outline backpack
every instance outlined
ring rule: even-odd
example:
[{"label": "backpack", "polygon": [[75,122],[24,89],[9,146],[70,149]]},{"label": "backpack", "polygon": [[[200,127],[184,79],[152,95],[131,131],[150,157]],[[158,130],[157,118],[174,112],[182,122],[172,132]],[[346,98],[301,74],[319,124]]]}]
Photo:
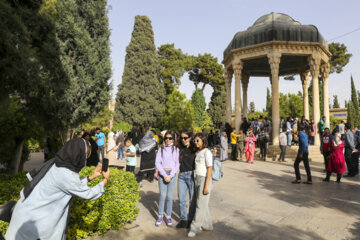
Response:
[{"label": "backpack", "polygon": [[222,178],[223,175],[222,170],[222,164],[220,160],[215,159],[213,162],[212,177],[213,180],[218,181]]}]

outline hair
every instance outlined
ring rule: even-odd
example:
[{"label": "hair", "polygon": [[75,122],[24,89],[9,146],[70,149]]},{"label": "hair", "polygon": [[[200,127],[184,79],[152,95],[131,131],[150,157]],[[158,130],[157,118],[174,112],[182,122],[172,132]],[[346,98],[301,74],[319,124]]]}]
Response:
[{"label": "hair", "polygon": [[304,131],[305,129],[303,125],[299,125],[301,126],[298,126],[299,130],[300,131]]},{"label": "hair", "polygon": [[282,131],[285,132],[286,132],[287,128],[286,127],[282,127]]},{"label": "hair", "polygon": [[194,137],[194,139],[197,137],[201,139],[203,143],[202,149],[199,150],[201,150],[208,147],[208,142],[206,136],[202,133],[197,133]]},{"label": "hair", "polygon": [[129,137],[127,137],[124,142],[127,143],[125,142],[130,141],[132,144],[132,139]]},{"label": "hair", "polygon": [[100,130],[100,128],[96,128],[96,131]]},{"label": "hair", "polygon": [[345,126],[346,128],[351,130],[351,124],[350,123],[346,123]]},{"label": "hair", "polygon": [[82,138],[86,139],[85,138],[86,136],[90,136],[90,133],[85,131],[82,136]]},{"label": "hair", "polygon": [[156,135],[156,134],[155,130],[151,130],[152,133]]},{"label": "hair", "polygon": [[344,123],[343,119],[341,122],[342,123]]},{"label": "hair", "polygon": [[[175,141],[176,137],[175,136],[175,132],[168,130],[164,135],[164,142],[167,135],[171,135],[173,139],[172,153],[173,152],[174,152],[176,145],[175,147],[176,142]],[[163,153],[164,145],[162,145],[161,148],[161,155],[163,158]]]},{"label": "hair", "polygon": [[179,160],[180,164],[181,164],[183,152],[187,147],[184,145],[181,139],[181,134],[186,134],[190,139],[191,137],[190,145],[188,149],[192,152],[194,153],[196,149],[193,139],[194,138],[194,134],[191,131],[187,130],[182,130],[180,133],[179,142],[178,140],[178,145],[180,150],[179,155]]},{"label": "hair", "polygon": [[322,118],[327,118],[324,116],[322,116]]},{"label": "hair", "polygon": [[324,130],[331,130],[329,128],[325,128]]}]

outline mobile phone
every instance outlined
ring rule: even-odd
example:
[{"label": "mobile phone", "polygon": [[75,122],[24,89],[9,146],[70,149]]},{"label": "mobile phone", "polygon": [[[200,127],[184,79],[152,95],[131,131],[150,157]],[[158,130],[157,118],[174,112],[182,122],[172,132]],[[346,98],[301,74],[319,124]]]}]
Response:
[{"label": "mobile phone", "polygon": [[102,164],[102,172],[107,172],[109,164],[109,160],[106,158],[104,158]]}]

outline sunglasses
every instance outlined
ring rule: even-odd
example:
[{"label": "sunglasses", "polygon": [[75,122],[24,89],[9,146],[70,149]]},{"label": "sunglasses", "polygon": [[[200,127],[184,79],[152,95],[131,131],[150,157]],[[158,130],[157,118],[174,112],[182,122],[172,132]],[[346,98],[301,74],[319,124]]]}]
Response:
[{"label": "sunglasses", "polygon": [[195,141],[194,139],[194,143],[200,143],[201,140],[200,139],[196,139]]},{"label": "sunglasses", "polygon": [[189,137],[181,137],[181,140],[185,140],[189,139]]},{"label": "sunglasses", "polygon": [[171,137],[166,137],[163,139],[168,140],[173,140],[173,138]]}]

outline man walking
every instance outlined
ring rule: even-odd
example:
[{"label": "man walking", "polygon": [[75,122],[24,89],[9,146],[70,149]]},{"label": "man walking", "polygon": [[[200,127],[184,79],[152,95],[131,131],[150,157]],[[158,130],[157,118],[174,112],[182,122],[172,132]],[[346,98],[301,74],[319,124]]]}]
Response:
[{"label": "man walking", "polygon": [[355,162],[354,157],[355,159],[357,155],[355,155],[357,151],[356,148],[357,140],[356,142],[355,134],[351,131],[351,127],[350,123],[346,123],[345,126],[345,161],[347,166],[348,172],[348,174],[344,177],[354,177],[356,174],[356,169],[354,169],[353,161],[354,162]]},{"label": "man walking", "polygon": [[301,183],[301,177],[299,169],[299,165],[302,160],[307,174],[307,181],[303,183],[308,184],[312,184],[312,179],[311,174],[308,157],[308,138],[304,131],[304,128],[301,126],[299,129],[299,147],[298,154],[294,163],[294,167],[296,176],[296,181],[295,179],[292,183],[296,184]]},{"label": "man walking", "polygon": [[286,127],[283,127],[279,137],[279,143],[281,152],[279,157],[278,161],[282,161],[285,162],[285,158],[287,142],[286,129]]},{"label": "man walking", "polygon": [[321,139],[321,145],[320,150],[324,157],[325,172],[327,171],[329,160],[330,155],[331,151],[330,146],[330,132],[329,128],[326,128],[323,135]]},{"label": "man walking", "polygon": [[100,131],[100,128],[96,128],[95,140],[98,146],[98,148],[97,153],[100,161],[101,163],[104,157],[105,159],[106,138],[104,133]]},{"label": "man walking", "polygon": [[235,129],[233,129],[233,131],[231,133],[231,144],[232,148],[231,155],[231,160],[236,161],[236,156],[237,148],[236,150],[237,144],[237,137],[240,137],[240,135],[235,134]]}]

